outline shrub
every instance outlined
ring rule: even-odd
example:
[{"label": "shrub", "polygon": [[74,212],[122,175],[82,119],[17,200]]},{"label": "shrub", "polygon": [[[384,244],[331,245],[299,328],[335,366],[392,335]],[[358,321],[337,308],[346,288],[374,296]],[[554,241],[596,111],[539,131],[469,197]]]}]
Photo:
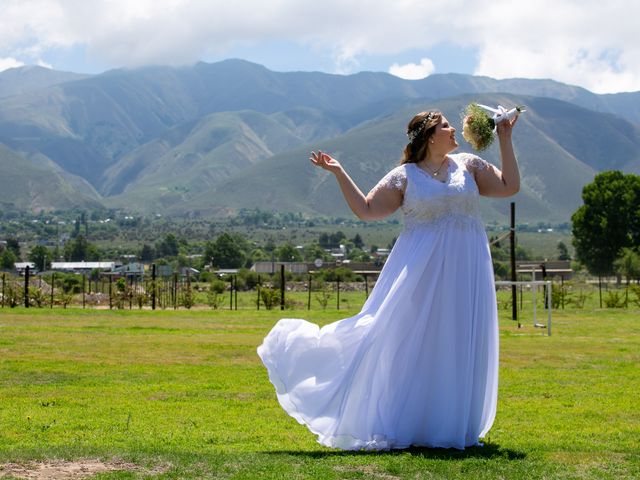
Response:
[{"label": "shrub", "polygon": [[280,303],[280,294],[279,290],[271,288],[262,288],[260,292],[261,298],[264,305],[267,310],[271,310],[275,306]]}]

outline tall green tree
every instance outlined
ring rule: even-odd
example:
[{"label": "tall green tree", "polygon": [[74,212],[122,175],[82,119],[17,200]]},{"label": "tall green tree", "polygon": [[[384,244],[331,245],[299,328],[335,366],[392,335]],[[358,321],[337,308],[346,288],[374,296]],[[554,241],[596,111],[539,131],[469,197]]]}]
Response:
[{"label": "tall green tree", "polygon": [[302,256],[299,250],[289,243],[285,243],[276,249],[276,257],[279,261],[290,262],[298,262],[303,260]]},{"label": "tall green tree", "polygon": [[0,252],[0,269],[5,270],[12,270],[16,261],[18,260],[13,251],[7,248]]},{"label": "tall green tree", "polygon": [[64,250],[64,257],[66,261],[76,262],[83,261],[99,261],[101,257],[101,253],[97,246],[88,242],[84,236],[81,234],[72,240],[66,243]]},{"label": "tall green tree", "polygon": [[208,242],[205,248],[204,256],[207,262],[211,261],[213,265],[222,268],[238,268],[244,265],[246,254],[240,242],[230,234],[225,232],[216,238],[215,242]]},{"label": "tall green tree", "polygon": [[16,259],[15,261],[20,261],[21,257],[21,254],[19,242],[16,238],[11,237],[6,239],[7,244],[6,245],[6,249],[12,251]]},{"label": "tall green tree", "polygon": [[149,245],[145,243],[142,247],[140,253],[140,260],[143,262],[151,262],[155,257],[155,252],[153,248]]},{"label": "tall green tree", "polygon": [[42,245],[37,245],[30,250],[28,257],[29,261],[34,263],[37,269],[42,271],[50,269],[51,265],[52,255],[49,249]]},{"label": "tall green tree", "polygon": [[571,260],[568,249],[567,245],[562,241],[559,241],[557,245],[558,255],[557,259],[566,261]]},{"label": "tall green tree", "polygon": [[590,272],[597,275],[610,275],[614,273],[614,262],[623,248],[640,246],[640,176],[631,174],[626,175],[619,171],[607,171],[596,175],[595,180],[585,186],[582,193],[583,205],[572,215],[573,231],[573,240],[578,260],[585,264]]},{"label": "tall green tree", "polygon": [[179,243],[177,238],[174,234],[170,233],[165,236],[164,239],[156,243],[155,249],[157,257],[176,257],[179,253]]},{"label": "tall green tree", "polygon": [[353,243],[356,248],[362,250],[364,246],[364,242],[362,238],[359,233],[356,233],[356,234],[352,240]]}]

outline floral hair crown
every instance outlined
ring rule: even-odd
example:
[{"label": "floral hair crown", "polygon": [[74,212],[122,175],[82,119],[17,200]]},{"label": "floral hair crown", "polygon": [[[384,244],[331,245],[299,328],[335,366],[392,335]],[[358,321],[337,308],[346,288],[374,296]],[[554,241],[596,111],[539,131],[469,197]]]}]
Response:
[{"label": "floral hair crown", "polygon": [[413,129],[407,132],[407,134],[410,143],[414,141],[419,135],[423,130],[427,123],[435,116],[435,112],[429,112],[425,118]]}]

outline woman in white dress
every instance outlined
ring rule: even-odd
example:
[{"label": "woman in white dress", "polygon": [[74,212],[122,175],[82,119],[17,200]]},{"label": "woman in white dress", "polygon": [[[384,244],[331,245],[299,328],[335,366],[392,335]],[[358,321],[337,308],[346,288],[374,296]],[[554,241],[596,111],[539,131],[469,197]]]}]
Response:
[{"label": "woman in white dress", "polygon": [[518,118],[497,124],[501,158],[501,170],[472,154],[450,154],[458,145],[454,129],[439,111],[416,114],[407,127],[409,140],[401,165],[392,170],[365,196],[336,159],[323,152],[312,152],[311,163],[333,173],[349,206],[359,218],[369,220],[382,219],[400,208],[404,215],[404,226],[369,298],[358,315],[321,327],[301,319],[281,319],[274,327],[257,350],[276,389],[278,400],[287,413],[314,432],[322,445],[348,450],[366,449],[381,450],[420,446],[464,449],[477,444],[490,429],[496,413],[498,378],[498,330],[493,271],[487,238],[479,214],[479,195],[502,197],[515,194],[519,189],[519,172],[511,140],[512,128]]}]

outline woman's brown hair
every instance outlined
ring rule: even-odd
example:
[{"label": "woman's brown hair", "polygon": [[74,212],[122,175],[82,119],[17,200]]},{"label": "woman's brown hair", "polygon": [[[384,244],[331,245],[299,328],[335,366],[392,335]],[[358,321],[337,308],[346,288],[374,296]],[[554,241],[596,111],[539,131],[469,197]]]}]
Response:
[{"label": "woman's brown hair", "polygon": [[429,140],[435,131],[435,127],[440,123],[442,117],[442,113],[438,111],[427,111],[419,113],[412,118],[407,127],[407,134],[409,138],[409,142],[404,150],[401,164],[412,163],[417,163],[426,157],[429,144]]}]

